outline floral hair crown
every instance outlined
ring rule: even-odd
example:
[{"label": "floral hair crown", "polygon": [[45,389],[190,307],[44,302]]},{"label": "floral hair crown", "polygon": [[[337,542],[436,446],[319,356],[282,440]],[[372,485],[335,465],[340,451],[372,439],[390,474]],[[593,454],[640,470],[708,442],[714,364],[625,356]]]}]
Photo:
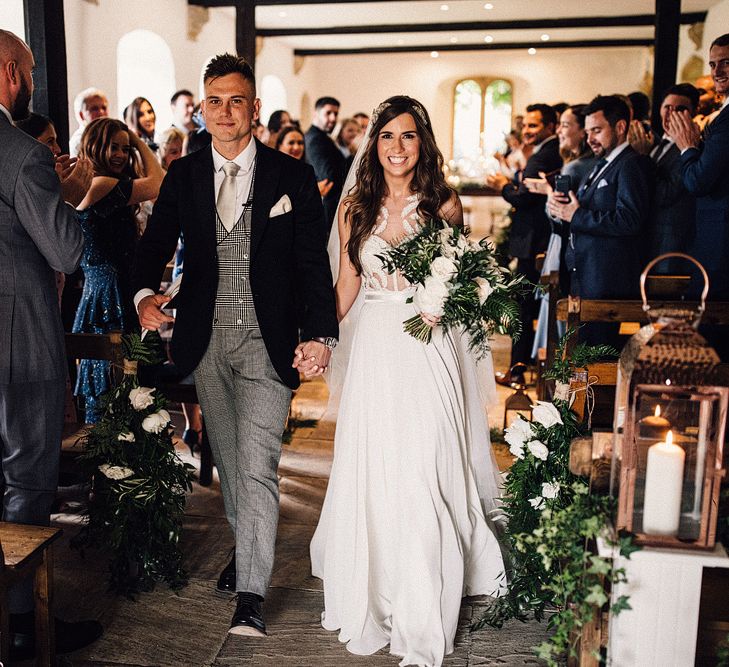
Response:
[{"label": "floral hair crown", "polygon": [[[373,126],[377,121],[381,113],[392,104],[390,102],[384,101],[379,106],[374,109],[371,115],[371,122]],[[429,125],[427,115],[423,107],[416,103],[412,102],[411,101],[410,106],[420,117],[427,127]]]}]

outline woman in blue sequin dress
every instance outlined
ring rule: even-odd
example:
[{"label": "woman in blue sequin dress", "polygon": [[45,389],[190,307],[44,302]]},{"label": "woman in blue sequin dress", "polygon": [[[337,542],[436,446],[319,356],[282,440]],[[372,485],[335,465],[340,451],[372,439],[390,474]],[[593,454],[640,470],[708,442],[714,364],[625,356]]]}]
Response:
[{"label": "woman in blue sequin dress", "polygon": [[[139,203],[156,198],[164,174],[154,154],[145,143],[122,122],[112,118],[99,118],[90,123],[83,134],[79,156],[91,159],[95,175],[90,189],[78,208],[78,216],[86,239],[81,265],[86,280],[72,329],[74,333],[107,333],[113,331],[129,332],[138,326],[129,280],[136,241],[135,207]],[[81,360],[75,394],[85,397],[86,422],[94,423],[101,418],[101,397],[110,387],[109,361]]]}]

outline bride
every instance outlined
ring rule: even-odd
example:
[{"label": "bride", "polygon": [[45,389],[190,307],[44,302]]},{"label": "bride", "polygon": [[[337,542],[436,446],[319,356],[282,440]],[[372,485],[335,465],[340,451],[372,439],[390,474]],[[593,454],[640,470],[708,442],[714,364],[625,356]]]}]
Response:
[{"label": "bride", "polygon": [[[493,509],[498,488],[475,364],[460,334],[435,329],[431,344],[424,344],[403,332],[403,322],[417,312],[409,302],[414,290],[401,275],[387,273],[379,256],[427,219],[443,219],[456,226],[464,223],[460,199],[444,182],[442,162],[426,109],[412,97],[390,97],[372,114],[368,140],[361,146],[349,178],[357,181],[345,188],[333,239],[339,262],[336,289],[338,313],[344,337],[348,324],[353,330],[339,406],[332,471],[320,520],[311,544],[312,573],[323,580],[325,603],[322,624],[328,630],[339,630],[339,638],[354,654],[371,654],[389,644],[391,653],[402,658],[400,665],[438,665],[453,649],[462,595],[502,595],[505,587],[504,568],[498,543],[485,516]],[[331,364],[342,361],[343,339]],[[421,313],[424,321],[437,326],[437,318]]]}]

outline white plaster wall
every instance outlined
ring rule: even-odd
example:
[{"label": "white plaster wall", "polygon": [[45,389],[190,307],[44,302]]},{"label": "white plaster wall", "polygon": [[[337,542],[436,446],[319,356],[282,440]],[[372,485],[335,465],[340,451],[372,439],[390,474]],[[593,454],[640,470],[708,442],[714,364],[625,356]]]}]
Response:
[{"label": "white plaster wall", "polygon": [[596,50],[588,55],[578,50],[542,49],[533,57],[522,51],[442,53],[438,59],[431,58],[429,53],[307,57],[299,76],[290,82],[295,93],[289,100],[307,94],[311,102],[321,95],[332,95],[342,102],[340,116],[349,115],[361,110],[368,112],[389,96],[396,94],[408,94],[420,100],[431,114],[437,139],[445,155],[450,157],[453,89],[459,79],[474,76],[500,77],[511,80],[514,87],[515,113],[521,113],[527,104],[535,102],[587,102],[598,93],[630,92],[638,88],[645,72],[651,66],[648,48],[612,48]]},{"label": "white plaster wall", "polygon": [[[77,128],[73,113],[73,99],[80,90],[95,85],[108,93],[112,113],[118,108],[117,90],[116,50],[119,39],[129,31],[140,28],[154,31],[166,41],[172,51],[176,72],[174,89],[188,88],[197,94],[201,68],[212,54],[235,50],[235,30],[233,13],[225,9],[209,9],[209,18],[194,42],[187,37],[187,0],[156,0],[152,3],[147,0],[97,0],[97,4],[79,0],[65,0],[64,5],[67,46],[70,132]],[[169,107],[156,109],[160,127],[169,126]]]},{"label": "white plaster wall", "polygon": [[22,39],[25,39],[24,16],[24,5],[23,0],[0,0],[0,28],[10,31]]},{"label": "white plaster wall", "polygon": [[[704,35],[703,39],[704,49],[704,57],[707,63],[708,63],[708,48],[712,41],[718,37],[729,32],[729,0],[724,0],[711,7],[708,11],[704,29]],[[706,70],[708,73],[708,65]]]}]

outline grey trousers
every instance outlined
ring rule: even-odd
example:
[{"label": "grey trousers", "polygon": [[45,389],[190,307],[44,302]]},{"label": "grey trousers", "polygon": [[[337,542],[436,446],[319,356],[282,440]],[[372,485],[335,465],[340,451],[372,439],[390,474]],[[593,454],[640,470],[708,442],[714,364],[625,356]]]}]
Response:
[{"label": "grey trousers", "polygon": [[[2,520],[9,522],[48,526],[50,518],[50,510],[57,488],[60,453],[64,414],[65,379],[48,381],[6,384],[0,384],[0,445],[3,491]],[[22,613],[33,609],[33,581],[29,578],[10,589],[9,595],[9,609],[11,613]]]},{"label": "grey trousers", "polygon": [[271,363],[259,330],[214,329],[206,352],[193,374],[213,454],[219,473],[227,518],[234,532],[236,547],[236,591],[251,592],[265,597],[272,573],[279,509],[279,498],[277,470],[281,451],[281,439],[291,399],[291,391],[279,378]]}]

